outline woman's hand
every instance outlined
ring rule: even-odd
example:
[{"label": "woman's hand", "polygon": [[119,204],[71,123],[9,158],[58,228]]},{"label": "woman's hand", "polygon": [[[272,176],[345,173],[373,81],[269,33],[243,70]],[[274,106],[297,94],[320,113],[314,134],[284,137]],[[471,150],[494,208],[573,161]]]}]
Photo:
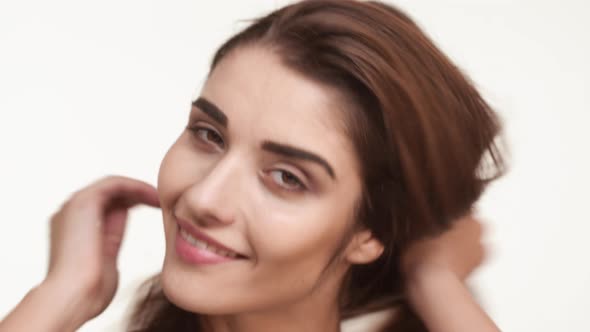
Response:
[{"label": "woman's hand", "polygon": [[476,269],[482,262],[485,256],[485,250],[482,244],[483,227],[480,221],[470,214],[468,214],[453,223],[451,228],[438,236],[422,239],[414,243],[409,246],[402,258],[402,270],[406,278],[413,278],[417,274],[429,271],[443,269],[454,274],[462,281],[466,279],[474,269]]},{"label": "woman's hand", "polygon": [[402,257],[401,267],[405,278],[408,301],[425,325],[428,331],[435,332],[461,332],[465,331],[498,332],[498,327],[472,297],[464,282],[471,272],[480,265],[484,258],[484,248],[481,241],[483,230],[481,223],[471,215],[467,215],[456,221],[449,230],[435,237],[426,238],[411,244]]},{"label": "woman's hand", "polygon": [[125,230],[128,209],[138,204],[145,204],[159,208],[159,201],[156,189],[147,183],[122,176],[108,176],[74,193],[51,218],[51,242],[49,268],[44,283],[60,289],[61,294],[75,298],[72,302],[79,303],[77,316],[80,325],[101,313],[111,302],[116,292],[118,281],[117,258]]}]

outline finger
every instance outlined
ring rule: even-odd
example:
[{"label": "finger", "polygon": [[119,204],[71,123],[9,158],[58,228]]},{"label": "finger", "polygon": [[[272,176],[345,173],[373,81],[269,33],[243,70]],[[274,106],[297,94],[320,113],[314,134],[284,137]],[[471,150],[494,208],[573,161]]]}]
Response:
[{"label": "finger", "polygon": [[103,231],[104,235],[104,254],[108,257],[116,259],[120,250],[126,225],[127,215],[128,214],[126,209],[116,209],[111,211],[107,214],[105,222]]},{"label": "finger", "polygon": [[122,176],[109,176],[97,182],[93,188],[94,194],[98,196],[100,207],[105,208],[115,199],[128,207],[138,204],[145,204],[154,207],[160,207],[158,194],[156,188],[146,182]]}]

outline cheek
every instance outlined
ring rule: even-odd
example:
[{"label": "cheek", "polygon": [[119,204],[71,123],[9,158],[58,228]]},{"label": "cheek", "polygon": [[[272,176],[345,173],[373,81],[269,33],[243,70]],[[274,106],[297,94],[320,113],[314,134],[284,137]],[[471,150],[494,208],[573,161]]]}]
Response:
[{"label": "cheek", "polygon": [[157,187],[162,212],[167,246],[173,243],[173,237],[176,231],[176,223],[172,221],[172,210],[183,191],[203,177],[207,167],[210,163],[206,158],[202,158],[193,151],[185,140],[184,135],[181,135],[175,143],[169,149],[160,163],[160,167],[158,172]]},{"label": "cheek", "polygon": [[[181,264],[169,256],[165,261],[162,276],[164,290],[168,298],[178,306],[188,311],[215,314],[261,310],[289,304],[308,296],[318,280],[339,241],[344,220],[338,215],[327,215],[316,209],[299,206],[299,210],[307,213],[277,213],[278,209],[264,209],[267,213],[253,213],[247,217],[248,229],[246,233],[250,244],[255,253],[255,258],[247,261],[231,263],[224,266],[192,267]],[[247,206],[256,206],[255,201],[249,200]]]},{"label": "cheek", "polygon": [[182,173],[176,173],[176,169],[182,167],[181,163],[182,159],[182,148],[180,145],[180,136],[175,143],[169,148],[161,162],[158,173],[157,186],[158,193],[160,197],[160,201],[164,203],[171,197],[173,192],[178,189],[181,179],[177,176]]},{"label": "cheek", "polygon": [[257,254],[258,270],[252,282],[274,288],[275,294],[290,292],[292,297],[300,297],[310,290],[316,283],[322,272],[335,252],[342,236],[346,220],[343,215],[322,213],[322,209],[313,208],[307,209],[303,206],[299,206],[299,213],[280,214],[276,213],[268,213],[259,217],[255,223],[251,223],[249,231],[252,244]]},{"label": "cheek", "polygon": [[248,193],[239,192],[231,201],[243,224],[243,233],[255,254],[253,260],[222,266],[199,267],[187,266],[174,259],[174,237],[176,233],[176,226],[171,217],[172,209],[185,190],[204,176],[211,163],[183,144],[175,143],[163,158],[158,175],[158,190],[162,204],[167,251],[162,272],[162,285],[167,296],[172,302],[185,310],[204,313],[227,313],[267,308],[296,301],[309,294],[335,250],[344,231],[348,214],[337,207],[350,206],[343,203],[346,197],[312,198],[295,203],[280,199],[257,181],[247,184]]},{"label": "cheek", "polygon": [[197,154],[187,141],[187,137],[183,134],[179,138],[171,147],[163,158],[159,169],[157,183],[157,188],[163,212],[168,211],[186,188],[194,184],[204,177],[207,170],[214,161],[209,158],[205,158],[201,155]]},{"label": "cheek", "polygon": [[178,171],[183,167],[181,162],[182,158],[182,154],[176,143],[168,151],[161,162],[158,174],[157,187],[165,229],[165,233],[167,234],[167,241],[170,231],[167,226],[167,218],[166,216],[170,214],[170,210],[178,196],[178,193],[181,192],[183,184],[186,180],[183,180],[184,174]]},{"label": "cheek", "polygon": [[316,261],[327,255],[334,241],[331,230],[323,224],[325,220],[316,220],[312,219],[304,220],[296,220],[297,216],[291,216],[287,219],[294,219],[292,220],[282,220],[278,218],[272,219],[272,214],[267,217],[268,221],[262,220],[251,228],[251,235],[253,239],[256,252],[257,252],[261,263],[281,265],[289,265],[297,262]]}]

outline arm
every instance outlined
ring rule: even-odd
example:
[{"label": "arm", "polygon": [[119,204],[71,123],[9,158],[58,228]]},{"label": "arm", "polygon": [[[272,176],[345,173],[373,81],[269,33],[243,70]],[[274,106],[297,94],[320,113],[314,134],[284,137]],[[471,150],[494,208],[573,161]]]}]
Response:
[{"label": "arm", "polygon": [[76,314],[80,314],[80,309],[83,301],[77,298],[74,293],[64,292],[69,288],[65,287],[61,287],[57,284],[49,282],[44,282],[30,290],[17,306],[9,313],[5,319],[0,322],[0,332],[9,332],[42,331],[53,332],[74,331],[80,327],[84,322],[83,317],[77,317]]},{"label": "arm", "polygon": [[422,320],[430,332],[460,332],[464,331],[493,332],[499,332],[498,328],[478,304],[474,300],[462,281],[451,270],[440,268],[433,268],[428,271],[421,271],[407,281],[407,293],[411,305]]},{"label": "arm", "polygon": [[125,229],[128,209],[140,203],[159,208],[159,201],[156,189],[147,183],[125,177],[111,176],[98,181],[75,193],[51,219],[49,268],[45,280],[39,285],[31,290],[12,311],[0,323],[0,332],[43,331],[55,332],[74,331],[106,309],[114,297],[118,284],[117,258]]},{"label": "arm", "polygon": [[484,332],[496,332],[500,330],[472,297],[465,285],[464,281],[476,267],[480,265],[484,257],[484,249],[481,242],[482,232],[482,225],[475,219],[469,215],[455,222],[451,229],[436,237],[421,240],[411,245],[406,252],[402,261],[402,266],[406,282],[406,293],[410,304],[430,332],[469,332],[473,331]]}]

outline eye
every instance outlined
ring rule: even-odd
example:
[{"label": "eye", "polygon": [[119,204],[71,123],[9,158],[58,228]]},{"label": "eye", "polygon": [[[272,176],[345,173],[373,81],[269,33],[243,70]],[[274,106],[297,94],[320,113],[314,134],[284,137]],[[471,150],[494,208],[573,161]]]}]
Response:
[{"label": "eye", "polygon": [[207,127],[199,126],[188,128],[190,130],[195,134],[198,139],[205,143],[209,144],[213,144],[221,148],[225,147],[223,139],[219,133],[213,129]]},{"label": "eye", "polygon": [[290,191],[302,191],[306,189],[306,188],[302,181],[297,178],[293,173],[283,170],[273,170],[269,172],[269,173],[274,182],[283,188]]}]

